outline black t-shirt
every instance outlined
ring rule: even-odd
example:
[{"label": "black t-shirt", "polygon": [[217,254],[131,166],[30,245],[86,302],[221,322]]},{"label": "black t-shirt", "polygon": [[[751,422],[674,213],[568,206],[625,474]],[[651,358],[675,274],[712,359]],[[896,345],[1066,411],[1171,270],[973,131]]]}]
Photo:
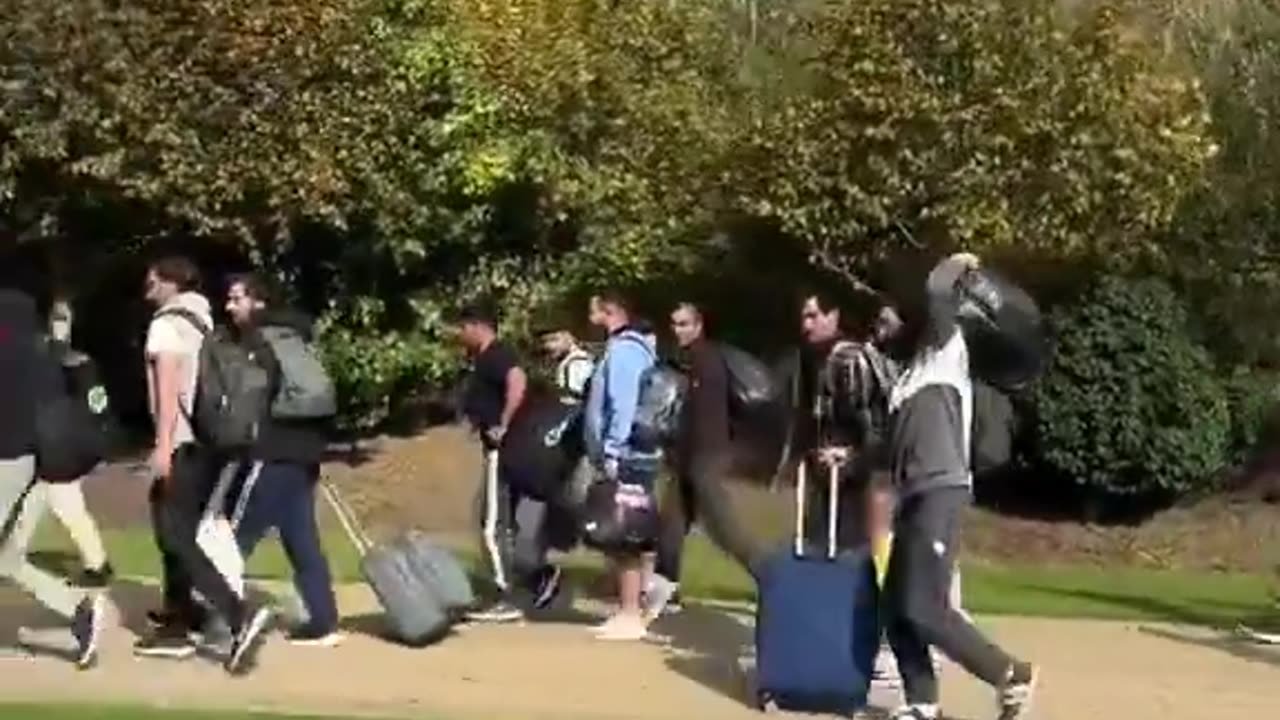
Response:
[{"label": "black t-shirt", "polygon": [[506,383],[509,372],[518,366],[517,356],[513,350],[500,341],[495,341],[474,357],[464,400],[464,412],[474,427],[482,432],[499,424],[506,399]]},{"label": "black t-shirt", "polygon": [[32,453],[35,447],[36,377],[38,358],[36,346],[36,311],[34,302],[24,293],[0,288],[0,460],[14,459]]}]

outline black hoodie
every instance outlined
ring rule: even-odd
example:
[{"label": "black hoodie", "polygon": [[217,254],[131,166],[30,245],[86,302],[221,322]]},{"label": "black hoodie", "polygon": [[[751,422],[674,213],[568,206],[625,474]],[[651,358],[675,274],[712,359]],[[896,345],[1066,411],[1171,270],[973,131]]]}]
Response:
[{"label": "black hoodie", "polygon": [[[260,429],[258,442],[250,454],[250,458],[257,461],[317,465],[322,459],[327,446],[327,436],[332,424],[329,419],[293,421],[268,419]],[[270,346],[255,329],[240,333],[239,342],[251,351],[258,362],[267,371],[270,378],[272,395],[278,390],[281,372],[279,364]],[[259,319],[257,327],[285,327],[298,331],[309,343],[313,338],[312,319],[301,313],[288,310],[267,310]]]}]

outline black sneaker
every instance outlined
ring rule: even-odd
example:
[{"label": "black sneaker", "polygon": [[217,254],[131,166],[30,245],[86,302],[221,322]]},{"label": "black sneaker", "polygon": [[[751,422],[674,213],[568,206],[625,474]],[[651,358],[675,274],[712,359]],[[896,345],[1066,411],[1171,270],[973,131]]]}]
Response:
[{"label": "black sneaker", "polygon": [[669,615],[681,613],[683,609],[683,604],[679,589],[673,593],[671,598],[666,605],[664,612]]},{"label": "black sneaker", "polygon": [[242,675],[255,668],[258,653],[266,639],[273,620],[272,610],[264,606],[253,611],[242,625],[224,665],[225,670],[232,675]]},{"label": "black sneaker", "polygon": [[563,574],[559,566],[555,565],[547,565],[539,574],[534,591],[533,602],[533,608],[541,610],[552,604],[560,592]]},{"label": "black sneaker", "polygon": [[316,647],[336,647],[345,639],[344,635],[336,630],[317,627],[308,624],[297,627],[287,635],[287,641],[294,645]]},{"label": "black sneaker", "polygon": [[114,570],[109,561],[98,568],[88,568],[82,571],[76,583],[81,587],[92,588],[97,588],[108,587],[114,578]]},{"label": "black sneaker", "polygon": [[191,609],[189,617],[174,611],[163,609],[146,611],[146,621],[153,630],[163,629],[184,628],[190,632],[200,632],[208,621],[208,613],[202,608],[198,606]]},{"label": "black sneaker", "polygon": [[154,657],[183,660],[193,657],[196,652],[196,648],[185,628],[176,628],[171,626],[157,628],[150,636],[139,639],[134,645],[133,651],[135,655],[146,657]]},{"label": "black sneaker", "polygon": [[103,628],[105,601],[101,595],[94,595],[81,601],[74,614],[71,626],[71,630],[77,645],[76,665],[80,669],[88,669],[97,663],[99,639]]},{"label": "black sneaker", "polygon": [[1035,667],[1028,663],[1018,662],[1011,667],[1007,679],[999,690],[999,709],[998,720],[1021,720],[1026,717],[1031,708],[1037,679],[1037,672]]},{"label": "black sneaker", "polygon": [[487,607],[466,613],[466,619],[475,622],[501,623],[518,621],[524,618],[524,614],[521,609],[504,600],[500,600]]}]

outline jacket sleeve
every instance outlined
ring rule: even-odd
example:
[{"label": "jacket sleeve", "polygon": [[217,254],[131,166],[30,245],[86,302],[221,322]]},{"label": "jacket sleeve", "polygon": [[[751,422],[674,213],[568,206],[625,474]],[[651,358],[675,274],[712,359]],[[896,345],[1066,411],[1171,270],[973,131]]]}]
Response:
[{"label": "jacket sleeve", "polygon": [[926,292],[928,304],[928,318],[923,340],[929,347],[940,348],[951,338],[957,327],[956,320],[959,302],[956,285],[966,269],[965,264],[954,257],[941,261],[930,273],[926,282]]},{"label": "jacket sleeve", "polygon": [[618,342],[607,359],[604,376],[605,384],[605,407],[603,447],[604,459],[616,459],[622,456],[630,438],[638,404],[641,378],[651,361],[647,349],[637,342]]},{"label": "jacket sleeve", "polygon": [[697,382],[691,395],[694,448],[706,450],[717,449],[729,437],[729,388],[728,371],[723,354],[714,350],[707,350],[696,355],[692,370]]}]

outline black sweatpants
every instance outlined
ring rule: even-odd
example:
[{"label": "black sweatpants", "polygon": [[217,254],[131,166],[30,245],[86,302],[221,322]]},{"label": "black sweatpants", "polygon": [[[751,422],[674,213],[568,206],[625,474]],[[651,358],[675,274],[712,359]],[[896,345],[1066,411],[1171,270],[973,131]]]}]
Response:
[{"label": "black sweatpants", "polygon": [[150,500],[153,528],[162,558],[165,609],[185,622],[187,627],[167,628],[176,632],[197,629],[203,614],[192,597],[192,590],[197,590],[234,631],[238,631],[244,620],[245,606],[243,601],[196,542],[197,529],[223,465],[219,459],[191,445],[185,445],[176,450],[173,462],[173,475],[167,483],[157,480],[152,488]]},{"label": "black sweatpants", "polygon": [[713,542],[723,551],[749,571],[761,557],[761,550],[756,539],[744,530],[742,524],[734,517],[730,498],[724,483],[729,460],[726,455],[714,455],[706,457],[696,457],[689,461],[687,469],[673,477],[675,485],[664,493],[660,513],[661,523],[655,571],[673,582],[680,582],[681,562],[685,539],[693,523],[700,522]]},{"label": "black sweatpants", "polygon": [[948,601],[963,513],[970,502],[969,488],[955,487],[928,491],[905,498],[897,513],[893,546],[885,588],[886,632],[900,671],[908,704],[938,704],[939,690],[929,649],[935,647],[974,676],[996,687],[1005,680],[1013,659],[990,641]]}]

